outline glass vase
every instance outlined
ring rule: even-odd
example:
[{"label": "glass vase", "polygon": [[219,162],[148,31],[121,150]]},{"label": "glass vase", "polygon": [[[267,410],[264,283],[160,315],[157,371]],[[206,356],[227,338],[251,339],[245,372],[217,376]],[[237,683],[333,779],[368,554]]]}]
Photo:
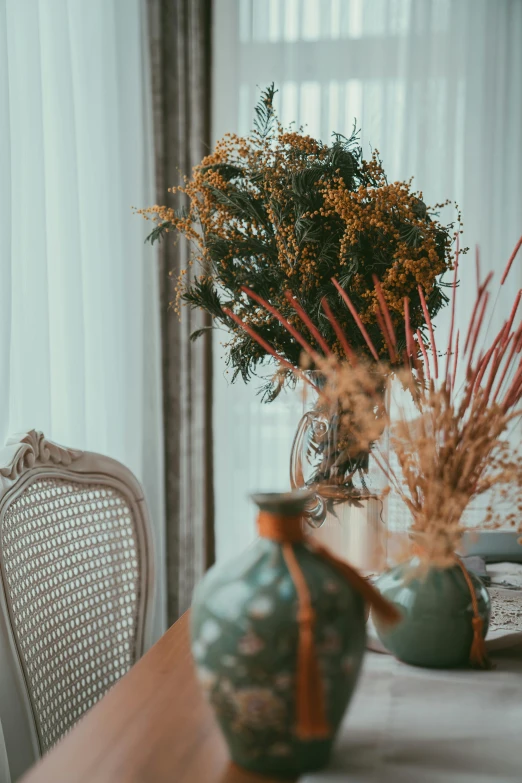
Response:
[{"label": "glass vase", "polygon": [[[290,463],[290,477],[292,489],[313,490],[313,499],[307,504],[306,518],[311,534],[341,557],[366,574],[379,573],[387,566],[387,498],[383,496],[386,482],[373,454],[373,448],[358,451],[345,427],[341,425],[341,414],[337,409],[325,406],[316,394],[308,393],[304,402],[304,412],[298,426],[292,447]],[[388,451],[388,434],[385,430],[379,441],[379,452]],[[381,410],[375,415],[382,415],[385,408],[386,393],[383,389]],[[321,383],[320,377],[314,377],[316,385]]]}]

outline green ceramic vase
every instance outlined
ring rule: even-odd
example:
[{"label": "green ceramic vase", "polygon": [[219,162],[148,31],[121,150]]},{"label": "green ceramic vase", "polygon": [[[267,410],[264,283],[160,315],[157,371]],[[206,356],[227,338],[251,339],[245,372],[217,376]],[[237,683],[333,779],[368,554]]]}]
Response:
[{"label": "green ceramic vase", "polygon": [[[377,581],[375,587],[402,612],[403,620],[393,628],[387,628],[374,617],[374,623],[381,641],[386,648],[400,660],[408,664],[433,668],[452,668],[468,664],[473,637],[472,618],[473,614],[470,590],[460,567],[456,565],[445,569],[436,567],[420,568],[420,559],[414,558],[407,563],[402,564],[383,574]],[[490,614],[490,600],[488,592],[481,580],[469,571],[478,602],[479,612],[484,624],[484,637],[487,631]]]},{"label": "green ceramic vase", "polygon": [[[316,617],[314,632],[315,644],[324,690],[328,723],[332,733],[325,739],[303,741],[295,735],[296,701],[296,672],[298,641],[297,595],[279,543],[260,537],[250,548],[232,561],[217,564],[207,573],[195,592],[191,614],[192,651],[200,683],[206,692],[227,742],[233,762],[261,774],[296,775],[322,767],[327,763],[334,738],[357,681],[365,648],[365,617],[363,600],[335,569],[302,543],[293,544],[293,550],[308,587]],[[260,508],[271,513],[294,515],[301,513],[308,498],[307,493],[296,492],[283,495],[258,495],[254,499]]]}]

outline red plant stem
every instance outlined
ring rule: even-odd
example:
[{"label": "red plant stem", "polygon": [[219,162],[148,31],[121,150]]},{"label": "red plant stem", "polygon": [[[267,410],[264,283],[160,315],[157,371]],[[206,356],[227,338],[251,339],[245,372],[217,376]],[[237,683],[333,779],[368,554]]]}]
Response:
[{"label": "red plant stem", "polygon": [[508,340],[509,329],[508,328],[508,323],[506,320],[495,337],[492,344],[505,352]]},{"label": "red plant stem", "polygon": [[272,348],[256,331],[230,310],[227,308],[223,308],[223,312],[227,315],[254,339],[267,353],[271,355],[284,366],[301,376],[309,385],[313,387],[316,392],[320,392],[318,388],[306,375],[296,368],[289,362]]},{"label": "red plant stem", "polygon": [[518,241],[508,261],[501,280],[501,285],[503,285],[508,275],[512,265],[519,250],[522,245],[522,235]]},{"label": "red plant stem", "polygon": [[453,392],[455,384],[457,374],[458,364],[459,352],[460,330],[458,330],[456,335],[455,352],[455,358],[453,370],[452,392]]},{"label": "red plant stem", "polygon": [[471,344],[470,352],[468,362],[468,369],[471,368],[472,361],[475,348],[482,324],[484,319],[485,313],[489,299],[489,292],[486,292],[484,298],[479,317],[475,327]]},{"label": "red plant stem", "polygon": [[508,390],[504,398],[502,406],[505,413],[517,400],[520,391],[520,387],[522,382],[522,363],[520,363],[518,369]]},{"label": "red plant stem", "polygon": [[279,312],[278,310],[271,305],[259,295],[252,290],[245,286],[241,286],[242,289],[248,296],[256,301],[281,322],[285,328],[298,342],[303,348],[312,358],[317,357],[317,353],[293,325],[288,322]]},{"label": "red plant stem", "polygon": [[418,342],[423,356],[428,382],[431,380],[431,376],[428,357],[425,345],[419,328],[416,332]]},{"label": "red plant stem", "polygon": [[406,342],[407,352],[408,356],[413,356],[414,354],[413,342],[414,344],[410,321],[409,304],[409,298],[405,296],[404,299],[404,315],[406,338]]},{"label": "red plant stem", "polygon": [[504,353],[502,346],[499,341],[496,346],[496,350],[495,351],[496,355],[491,365],[490,371],[487,384],[485,390],[485,394],[484,398],[486,405],[489,400],[493,384],[497,375]]},{"label": "red plant stem", "polygon": [[506,341],[511,331],[511,329],[522,294],[522,288],[518,292],[514,302],[510,316],[508,320],[504,337],[504,341]]},{"label": "red plant stem", "polygon": [[453,335],[455,318],[457,283],[458,264],[459,256],[459,236],[457,233],[457,239],[456,256],[454,270],[453,287],[450,328],[446,358],[446,366],[445,373],[447,377],[451,364],[451,360],[453,349]]},{"label": "red plant stem", "polygon": [[[518,336],[522,331],[522,323],[516,332],[512,332],[509,336],[507,340],[503,339],[504,334],[502,330],[499,332],[500,337],[499,350],[498,354],[499,358],[499,368],[502,361],[503,361],[510,343],[513,339],[513,344],[510,351],[499,382],[495,391],[493,399],[496,399],[501,387],[508,372],[512,369],[513,363],[513,357],[515,353],[518,340]],[[497,335],[497,341],[499,338]]]},{"label": "red plant stem", "polygon": [[357,363],[357,358],[354,352],[351,348],[341,327],[334,315],[328,303],[326,296],[322,299],[321,303],[326,315],[334,330],[338,339],[342,346],[346,357],[353,366]]},{"label": "red plant stem", "polygon": [[287,300],[298,314],[303,322],[322,349],[326,355],[330,355],[331,351],[324,339],[306,313],[291,293],[291,291],[285,291],[285,296]]},{"label": "red plant stem", "polygon": [[378,308],[375,313],[378,324],[384,337],[391,363],[395,363],[396,359],[396,353],[390,339],[387,328],[382,315]]},{"label": "red plant stem", "polygon": [[[507,324],[505,322],[495,337],[493,341],[492,346],[501,350],[504,345],[505,341],[504,340],[504,336]],[[505,346],[504,349],[505,351]]]},{"label": "red plant stem", "polygon": [[471,335],[472,334],[476,316],[477,311],[481,301],[481,295],[477,295],[474,305],[471,318],[469,322],[466,337],[464,348],[464,355],[467,352]]},{"label": "red plant stem", "polygon": [[487,352],[485,356],[476,379],[475,386],[478,387],[494,354],[496,354],[491,365],[489,378],[485,394],[485,399],[487,400],[499,366],[505,350],[502,345],[502,338],[504,333],[505,325],[504,325],[495,338],[490,348]]},{"label": "red plant stem", "polygon": [[479,287],[468,329],[465,344],[464,353],[466,353],[468,348],[469,343],[473,330],[477,313],[488,283],[491,278],[492,273],[490,273],[483,286]]},{"label": "red plant stem", "polygon": [[419,283],[418,289],[422,307],[426,323],[427,323],[430,337],[430,341],[434,364],[434,371],[435,379],[438,379],[438,362],[436,345],[433,327],[427,306],[426,300],[422,288]]},{"label": "red plant stem", "polygon": [[[512,338],[513,341],[510,352],[508,356],[502,373],[500,379],[493,396],[493,401],[496,401],[506,377],[507,374],[511,368],[511,364],[516,351],[517,343],[517,333],[509,335],[508,341],[505,343],[506,349],[510,342]],[[518,331],[522,334],[522,323]]]},{"label": "red plant stem", "polygon": [[520,334],[517,340],[517,343],[516,352],[519,353],[522,351],[522,334]]},{"label": "red plant stem", "polygon": [[480,373],[481,378],[485,369],[482,369],[484,360],[485,360],[488,354],[485,356],[480,356],[476,366],[474,369],[468,369],[468,372],[466,382],[467,393],[459,408],[459,416],[463,416],[468,407],[473,394],[474,390],[477,385],[477,379]]},{"label": "red plant stem", "polygon": [[371,352],[375,360],[379,362],[379,357],[375,348],[352,302],[346,293],[339,284],[335,278],[332,278],[332,282],[339,292],[349,309]]},{"label": "red plant stem", "polygon": [[517,330],[513,333],[514,335],[514,339],[516,342],[518,347],[518,345],[522,338],[522,322],[521,322]]},{"label": "red plant stem", "polygon": [[484,280],[484,281],[481,286],[481,291],[486,291],[494,275],[493,271],[490,271]]},{"label": "red plant stem", "polygon": [[493,344],[488,350],[483,358],[477,363],[477,367],[474,373],[475,379],[473,383],[473,388],[478,388],[481,382],[494,351],[495,346]]},{"label": "red plant stem", "polygon": [[381,287],[380,282],[375,274],[373,274],[374,285],[387,328],[389,337],[395,349],[397,345],[396,337],[390,313]]},{"label": "red plant stem", "polygon": [[519,327],[515,333],[514,340],[516,344],[516,352],[519,353],[522,349],[522,322]]}]

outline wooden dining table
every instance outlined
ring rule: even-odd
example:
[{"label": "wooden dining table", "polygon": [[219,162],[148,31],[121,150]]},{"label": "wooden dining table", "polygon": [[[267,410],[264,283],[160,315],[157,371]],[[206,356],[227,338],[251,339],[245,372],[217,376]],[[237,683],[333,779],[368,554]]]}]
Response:
[{"label": "wooden dining table", "polygon": [[[340,780],[352,783],[420,783],[469,783],[519,783],[522,779],[522,759],[519,752],[522,721],[522,649],[518,636],[510,641],[515,645],[495,652],[491,672],[471,669],[426,670],[408,666],[388,655],[372,652],[367,653],[359,685],[340,732],[330,767],[302,783],[336,783]],[[275,783],[275,779],[254,775],[229,762],[226,746],[196,680],[190,652],[188,614],[184,615],[59,743],[22,778],[23,783],[241,783]]]},{"label": "wooden dining table", "polygon": [[185,613],[165,634],[72,730],[38,763],[23,778],[23,783],[162,783],[271,783],[273,779],[249,773],[230,763],[225,743],[197,683],[190,652],[188,613]]}]

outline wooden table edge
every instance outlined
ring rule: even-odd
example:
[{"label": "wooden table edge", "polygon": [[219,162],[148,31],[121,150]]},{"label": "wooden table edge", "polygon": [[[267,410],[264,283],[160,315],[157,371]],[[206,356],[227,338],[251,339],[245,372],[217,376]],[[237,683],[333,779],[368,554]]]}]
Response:
[{"label": "wooden table edge", "polygon": [[255,775],[231,763],[225,743],[197,681],[190,652],[189,612],[186,612],[110,691],[84,716],[62,740],[25,774],[20,783],[92,783],[160,783],[164,781],[180,783],[276,783],[275,779]]}]

